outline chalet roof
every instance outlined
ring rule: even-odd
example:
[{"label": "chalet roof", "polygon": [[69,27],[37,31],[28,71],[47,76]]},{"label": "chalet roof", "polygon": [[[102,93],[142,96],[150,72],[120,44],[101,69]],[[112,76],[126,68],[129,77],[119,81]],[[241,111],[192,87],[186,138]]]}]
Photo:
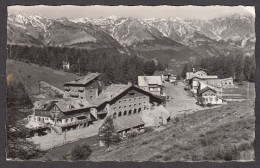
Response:
[{"label": "chalet roof", "polygon": [[139,88],[139,87],[133,85],[117,84],[113,84],[108,87],[101,93],[100,94],[97,98],[90,101],[90,103],[94,106],[99,106],[104,103],[106,102],[110,102],[111,101],[127,90],[132,87],[154,97],[158,99],[161,99],[161,97],[151,94],[151,93]]},{"label": "chalet roof", "polygon": [[143,125],[146,123],[137,115],[132,115],[130,116],[122,116],[113,120],[113,122],[116,128],[117,132],[124,131],[122,130],[130,129],[137,126]]},{"label": "chalet roof", "polygon": [[160,76],[138,76],[138,85],[141,86],[149,86],[151,84],[155,84],[161,86],[162,84],[162,77]]},{"label": "chalet roof", "polygon": [[93,105],[88,102],[89,101],[82,99],[84,100],[78,99],[69,99],[71,100],[66,100],[57,102],[55,103],[59,109],[63,112],[67,112],[76,110],[89,108],[93,106]]},{"label": "chalet roof", "polygon": [[87,75],[81,78],[70,82],[66,82],[64,85],[64,86],[71,85],[85,85],[87,84],[96,78],[101,74],[98,73],[88,73]]},{"label": "chalet roof", "polygon": [[53,99],[47,100],[43,99],[43,100],[36,101],[34,104],[35,109],[39,109],[48,111],[49,110],[53,107],[54,104],[60,101],[62,101],[62,99]]},{"label": "chalet roof", "polygon": [[199,90],[198,94],[200,95],[205,92],[209,90],[210,90],[216,93],[217,92],[213,89],[207,86],[208,87],[202,88],[204,89]]}]

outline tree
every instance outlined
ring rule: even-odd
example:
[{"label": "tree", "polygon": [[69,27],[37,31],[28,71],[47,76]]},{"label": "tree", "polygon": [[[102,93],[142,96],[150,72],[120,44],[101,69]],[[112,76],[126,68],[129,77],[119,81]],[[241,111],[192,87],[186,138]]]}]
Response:
[{"label": "tree", "polygon": [[117,133],[116,132],[113,122],[113,119],[111,117],[107,117],[103,125],[99,130],[99,135],[102,141],[103,140],[107,145],[107,147],[109,147],[111,143],[116,143],[120,141],[120,139]]},{"label": "tree", "polygon": [[178,80],[182,79],[181,78],[180,74],[178,74],[176,78]]},{"label": "tree", "polygon": [[73,160],[85,160],[91,155],[92,151],[89,145],[85,143],[82,145],[76,145],[73,149],[71,153],[72,159]]},{"label": "tree", "polygon": [[186,72],[188,72],[188,64],[186,63],[183,68],[181,75],[181,76],[184,80],[186,77]]},{"label": "tree", "polygon": [[153,74],[156,70],[156,65],[154,61],[152,60],[150,61],[146,61],[144,64],[144,73],[149,76],[152,75],[153,75]]},{"label": "tree", "polygon": [[29,115],[25,113],[21,113],[18,109],[22,107],[31,107],[31,102],[27,93],[24,87],[21,83],[13,81],[8,85],[7,90],[7,110],[6,127],[7,137],[6,150],[7,158],[12,159],[28,160],[34,158],[38,157],[42,152],[40,151],[39,146],[34,144],[26,139],[29,136],[30,130],[24,126],[29,122],[22,119]]}]

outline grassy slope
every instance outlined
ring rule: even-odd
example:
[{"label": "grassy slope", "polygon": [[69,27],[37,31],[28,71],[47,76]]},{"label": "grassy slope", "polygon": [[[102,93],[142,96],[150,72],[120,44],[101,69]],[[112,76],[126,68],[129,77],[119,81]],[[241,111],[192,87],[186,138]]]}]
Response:
[{"label": "grassy slope", "polygon": [[250,160],[254,159],[254,152],[253,148],[255,124],[254,109],[254,101],[246,102],[234,102],[216,109],[205,110],[179,117],[179,121],[175,122],[171,121],[162,132],[155,132],[155,131],[141,135],[130,140],[122,142],[116,146],[111,146],[109,150],[101,149],[93,152],[90,157],[90,161],[125,161],[129,160],[138,161],[187,161],[233,159],[244,160]]},{"label": "grassy slope", "polygon": [[58,70],[54,70],[50,68],[46,67],[41,67],[38,65],[34,64],[30,64],[22,62],[11,60],[7,60],[7,75],[11,73],[13,73],[13,78],[19,80],[24,84],[30,95],[36,94],[40,93],[39,92],[38,80],[42,80],[54,86],[63,90],[63,86],[62,86],[65,82],[74,80],[79,77],[78,76],[74,74],[65,72]]}]

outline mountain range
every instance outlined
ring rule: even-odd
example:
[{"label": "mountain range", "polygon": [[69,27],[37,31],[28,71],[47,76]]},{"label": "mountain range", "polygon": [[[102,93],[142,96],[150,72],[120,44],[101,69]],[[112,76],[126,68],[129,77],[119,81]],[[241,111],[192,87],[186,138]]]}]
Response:
[{"label": "mountain range", "polygon": [[139,19],[131,17],[125,18],[118,18],[114,16],[99,18],[85,18],[73,19],[65,18],[52,19],[36,15],[32,15],[28,16],[20,13],[12,13],[8,15],[7,28],[7,44],[61,46],[84,48],[91,50],[112,51],[119,54],[125,54],[129,55],[134,54],[147,59],[155,59],[163,63],[169,63],[175,66],[185,62],[199,58],[232,54],[254,55],[255,41],[255,37],[254,16],[237,14],[216,18],[210,20],[190,19],[183,19],[175,17],[165,18],[159,18]]}]

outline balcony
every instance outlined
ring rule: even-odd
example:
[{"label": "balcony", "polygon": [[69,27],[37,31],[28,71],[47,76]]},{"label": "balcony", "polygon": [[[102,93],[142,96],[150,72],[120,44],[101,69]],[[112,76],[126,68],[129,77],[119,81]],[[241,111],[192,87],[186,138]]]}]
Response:
[{"label": "balcony", "polygon": [[65,127],[69,126],[76,125],[84,123],[87,123],[88,121],[88,119],[84,119],[82,120],[78,120],[74,122],[66,123],[56,123],[55,126]]}]

